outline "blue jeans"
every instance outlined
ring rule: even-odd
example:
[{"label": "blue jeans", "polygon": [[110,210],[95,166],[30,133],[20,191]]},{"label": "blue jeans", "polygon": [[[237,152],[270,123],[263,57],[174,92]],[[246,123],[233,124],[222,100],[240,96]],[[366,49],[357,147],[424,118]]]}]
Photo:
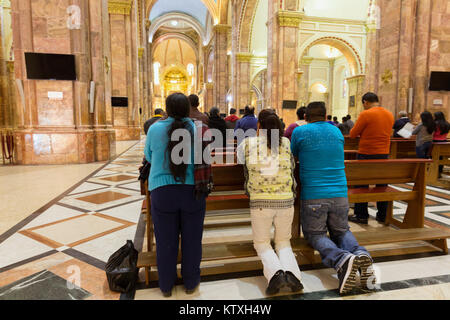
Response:
[{"label": "blue jeans", "polygon": [[416,153],[418,158],[424,159],[428,159],[430,156],[429,157],[429,152],[432,146],[432,142],[426,142],[419,146],[416,146]]},{"label": "blue jeans", "polygon": [[[363,254],[370,256],[366,249],[358,244],[356,239],[349,229],[348,220],[348,213],[349,209],[348,198],[334,198],[330,199],[302,200],[301,222],[303,233],[305,238],[312,247],[320,253],[324,265],[333,268],[339,272],[342,266],[352,254],[356,255]],[[330,239],[327,235],[328,230],[330,234]]]},{"label": "blue jeans", "polygon": [[[368,203],[355,203],[354,212],[357,217],[362,219],[366,219],[369,217],[368,208]],[[381,221],[385,221],[388,207],[388,202],[377,202],[377,219]],[[384,159],[388,159],[389,155],[385,154],[372,155],[358,154],[357,159],[360,160]],[[367,188],[369,185],[354,186],[354,188]],[[378,184],[377,187],[382,187],[387,186],[386,184]]]},{"label": "blue jeans", "polygon": [[179,238],[181,233],[182,268],[181,272],[186,289],[193,290],[200,282],[200,264],[202,256],[202,243],[203,229],[206,205],[205,198],[197,201],[194,195],[194,186],[188,185],[168,185],[151,191],[151,212],[154,226],[156,241],[157,262],[160,288],[163,292],[167,292],[171,291],[177,278],[177,261],[179,245]]}]

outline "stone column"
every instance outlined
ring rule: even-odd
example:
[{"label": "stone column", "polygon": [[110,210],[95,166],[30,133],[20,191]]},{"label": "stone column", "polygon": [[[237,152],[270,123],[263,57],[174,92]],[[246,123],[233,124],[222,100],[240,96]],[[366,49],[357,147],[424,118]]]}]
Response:
[{"label": "stone column", "polygon": [[204,106],[203,110],[207,112],[214,106],[214,92],[215,84],[213,83],[207,82],[209,83],[205,83],[205,87],[204,92],[205,90],[204,99]]},{"label": "stone column", "polygon": [[282,110],[282,106],[283,100],[297,100],[298,94],[298,87],[296,84],[296,73],[298,69],[298,28],[304,15],[303,11],[298,11],[298,1],[294,0],[288,0],[284,1],[276,0],[269,0],[268,27],[268,95],[269,102],[268,105],[277,110],[280,116],[286,121],[290,121],[295,120],[295,110]]},{"label": "stone column", "polygon": [[252,53],[235,53],[236,61],[236,93],[234,99],[235,103],[234,104],[237,109],[242,109],[251,103],[250,90],[250,62],[252,57]]},{"label": "stone column", "polygon": [[302,104],[307,105],[310,101],[310,94],[309,96],[310,85],[309,81],[310,75],[310,64],[312,63],[313,59],[312,57],[303,56],[300,62],[301,63],[300,68],[300,69],[303,73],[301,78],[299,90],[300,90],[299,94],[300,98],[299,102]]},{"label": "stone column", "polygon": [[112,95],[116,97],[128,97],[128,107],[113,107],[113,122],[116,133],[116,138],[118,141],[129,140],[138,140],[140,137],[140,128],[136,124],[136,102],[135,92],[134,87],[138,85],[132,75],[136,73],[137,64],[133,63],[138,55],[137,48],[137,38],[136,31],[132,27],[132,18],[136,19],[135,10],[135,1],[131,0],[109,0],[109,8],[111,31],[111,47],[115,49],[111,51]]},{"label": "stone column", "polygon": [[214,106],[218,107],[223,114],[228,112],[226,96],[229,89],[228,84],[228,57],[227,52],[228,36],[231,26],[219,24],[214,26],[214,62],[215,66],[214,83]]},{"label": "stone column", "polygon": [[349,100],[353,95],[355,100],[355,105],[351,107],[349,103],[349,114],[353,117],[351,118],[356,119],[359,114],[359,113],[363,111],[362,98],[365,92],[364,93],[365,86],[364,88],[365,76],[363,75],[358,75],[347,78],[349,91]]}]

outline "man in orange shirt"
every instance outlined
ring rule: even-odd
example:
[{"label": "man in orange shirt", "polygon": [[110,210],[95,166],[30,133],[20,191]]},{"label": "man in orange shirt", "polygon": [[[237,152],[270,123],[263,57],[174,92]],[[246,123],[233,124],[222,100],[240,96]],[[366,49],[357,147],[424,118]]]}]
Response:
[{"label": "man in orange shirt", "polygon": [[[394,123],[394,117],[392,113],[379,105],[379,100],[376,94],[369,92],[363,96],[362,100],[365,110],[359,116],[354,127],[350,132],[350,137],[353,138],[360,136],[358,155],[357,160],[384,159],[388,159],[390,151],[390,140],[392,132],[392,128]],[[354,210],[354,215],[349,217],[349,221],[364,224],[368,224],[368,203],[356,203]],[[384,222],[386,217],[388,202],[377,202],[377,207],[378,211],[375,219],[380,222]],[[385,186],[387,185],[377,185],[377,187]],[[366,186],[356,186],[361,188]]]}]

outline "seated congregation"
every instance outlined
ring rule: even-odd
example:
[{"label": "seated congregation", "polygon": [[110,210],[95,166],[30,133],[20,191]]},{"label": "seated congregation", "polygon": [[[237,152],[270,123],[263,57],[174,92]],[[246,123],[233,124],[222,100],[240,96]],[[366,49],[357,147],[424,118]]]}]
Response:
[{"label": "seated congregation", "polygon": [[[146,268],[147,283],[150,267],[157,267],[159,287],[165,297],[170,297],[177,278],[177,264],[181,263],[181,273],[187,294],[194,294],[201,283],[201,260],[216,260],[257,255],[262,263],[264,276],[267,280],[266,295],[274,295],[284,289],[299,293],[303,290],[302,275],[296,254],[310,255],[315,250],[319,252],[324,266],[337,270],[340,295],[349,294],[357,286],[366,291],[374,290],[377,281],[373,266],[373,258],[364,245],[420,239],[431,242],[444,252],[448,252],[446,240],[450,235],[447,231],[424,228],[424,204],[427,173],[434,142],[448,145],[447,138],[450,127],[441,111],[433,115],[426,111],[421,114],[421,122],[415,129],[417,158],[398,159],[392,155],[393,144],[392,133],[397,134],[407,122],[402,112],[402,126],[387,109],[381,107],[376,93],[367,93],[362,98],[364,110],[353,124],[350,117],[344,117],[342,124],[327,121],[327,110],[324,102],[314,102],[298,110],[298,121],[285,128],[274,109],[263,109],[256,118],[254,108],[246,107],[244,118],[238,119],[235,109],[223,120],[218,109],[214,107],[208,115],[198,111],[199,97],[174,93],[166,99],[166,113],[158,109],[155,117],[146,123],[145,159],[149,164],[147,211],[148,252],[140,255],[138,266]],[[249,208],[253,238],[252,249],[247,243],[234,249],[226,245],[202,246],[205,217],[207,210]],[[368,223],[368,202],[377,202],[376,221],[402,229],[376,234],[353,234],[350,230],[349,221],[363,225]],[[393,218],[393,201],[407,200],[408,208],[403,223]],[[201,153],[215,154],[212,164],[204,159],[199,163],[196,158],[195,142],[201,140]],[[414,183],[413,191],[401,192],[388,186],[397,183]],[[185,131],[189,148],[180,148],[178,139],[181,135],[178,130]],[[359,138],[356,149],[348,153],[347,140]],[[226,158],[229,154],[234,163],[214,163],[218,155]],[[227,141],[226,130],[234,130],[236,141]],[[211,134],[212,128],[222,133],[222,140]],[[355,204],[354,215],[349,216],[350,202]],[[245,195],[233,195],[232,191],[245,190]],[[153,231],[155,236],[156,252],[152,250]],[[230,196],[214,195],[218,192],[231,192]],[[274,248],[272,244],[272,228],[274,228]]]}]

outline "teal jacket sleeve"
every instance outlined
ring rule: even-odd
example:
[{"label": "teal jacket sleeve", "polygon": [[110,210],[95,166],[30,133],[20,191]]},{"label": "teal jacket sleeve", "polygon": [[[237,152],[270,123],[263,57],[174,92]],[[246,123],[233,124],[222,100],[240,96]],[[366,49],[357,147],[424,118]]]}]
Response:
[{"label": "teal jacket sleeve", "polygon": [[151,143],[151,137],[150,130],[149,130],[147,135],[145,147],[144,152],[146,160],[150,163],[152,162],[152,158]]},{"label": "teal jacket sleeve", "polygon": [[291,150],[294,157],[298,157],[299,147],[299,128],[295,128],[292,134],[291,141]]}]

